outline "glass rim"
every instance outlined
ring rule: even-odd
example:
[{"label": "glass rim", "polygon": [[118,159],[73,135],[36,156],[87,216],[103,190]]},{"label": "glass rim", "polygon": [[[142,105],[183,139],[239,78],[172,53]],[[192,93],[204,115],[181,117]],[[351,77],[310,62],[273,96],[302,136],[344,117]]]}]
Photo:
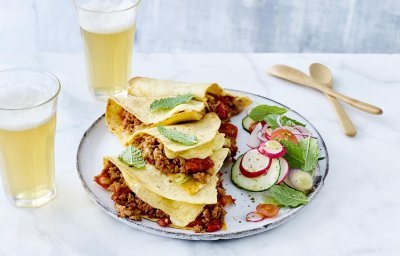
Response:
[{"label": "glass rim", "polygon": [[38,68],[24,67],[12,67],[14,68],[9,68],[1,70],[0,69],[0,74],[10,71],[33,71],[35,72],[44,74],[51,78],[55,82],[56,86],[56,90],[54,94],[48,98],[32,106],[20,108],[4,108],[0,107],[1,112],[2,111],[16,111],[33,109],[44,105],[50,102],[56,98],[59,94],[61,89],[61,85],[60,81],[57,76],[56,76],[52,73],[43,69]]},{"label": "glass rim", "polygon": [[84,11],[92,13],[116,13],[126,11],[134,8],[140,4],[141,0],[134,0],[130,6],[122,9],[121,10],[105,11],[97,11],[84,8],[80,5],[77,4],[77,0],[73,0],[74,4],[76,8],[81,10]]}]

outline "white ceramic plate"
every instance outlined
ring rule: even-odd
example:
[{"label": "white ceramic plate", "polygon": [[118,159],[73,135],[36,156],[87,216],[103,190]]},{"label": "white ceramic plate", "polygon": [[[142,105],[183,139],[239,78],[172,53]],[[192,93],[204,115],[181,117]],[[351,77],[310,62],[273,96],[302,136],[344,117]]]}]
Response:
[{"label": "white ceramic plate", "polygon": [[[232,184],[230,176],[230,168],[233,162],[228,159],[221,170],[223,172],[224,186],[229,194],[233,196],[236,200],[236,205],[227,207],[227,213],[226,217],[227,229],[212,233],[195,233],[192,231],[161,227],[157,224],[147,220],[135,221],[118,217],[111,199],[111,193],[102,188],[93,181],[93,177],[102,171],[102,158],[106,155],[115,155],[120,153],[123,148],[115,136],[108,131],[103,115],[96,120],[83,136],[77,154],[77,167],[78,173],[84,187],[97,205],[108,214],[122,222],[135,228],[151,233],[163,236],[182,239],[195,240],[206,240],[229,239],[244,237],[266,231],[276,227],[286,222],[304,208],[305,206],[292,209],[281,209],[280,213],[276,217],[264,220],[260,222],[246,222],[245,217],[247,213],[255,210],[257,204],[262,203],[265,192],[252,193],[238,188]],[[325,159],[319,161],[319,169],[316,173],[313,191],[308,195],[311,202],[322,188],[326,177],[328,173],[329,162],[327,150],[323,140],[317,130],[304,118],[299,114],[285,106],[279,103],[261,96],[238,91],[240,93],[247,95],[254,101],[253,105],[264,104],[282,106],[289,110],[286,115],[306,124],[306,126],[318,140],[320,151],[320,157],[325,157]],[[246,111],[231,119],[233,123],[239,128],[238,142],[239,150],[237,156],[239,156],[249,149],[245,144],[249,135],[242,127],[241,120],[246,115]]]}]

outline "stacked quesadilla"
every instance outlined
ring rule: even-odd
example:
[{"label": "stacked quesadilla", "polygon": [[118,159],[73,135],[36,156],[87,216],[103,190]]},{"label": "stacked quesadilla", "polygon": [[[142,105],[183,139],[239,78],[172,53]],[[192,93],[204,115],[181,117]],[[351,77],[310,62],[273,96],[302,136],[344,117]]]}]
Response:
[{"label": "stacked quesadilla", "polygon": [[237,114],[252,102],[249,98],[228,92],[215,84],[197,84],[167,81],[148,78],[133,78],[130,82],[128,96],[109,99],[106,111],[106,120],[109,128],[126,148],[119,156],[104,156],[103,171],[94,179],[98,184],[111,191],[116,209],[120,217],[138,220],[144,218],[155,221],[160,225],[186,229],[192,229],[196,232],[212,232],[224,228],[225,205],[233,203],[233,198],[225,194],[219,171],[227,157],[236,154],[237,127],[229,123],[229,118]]}]

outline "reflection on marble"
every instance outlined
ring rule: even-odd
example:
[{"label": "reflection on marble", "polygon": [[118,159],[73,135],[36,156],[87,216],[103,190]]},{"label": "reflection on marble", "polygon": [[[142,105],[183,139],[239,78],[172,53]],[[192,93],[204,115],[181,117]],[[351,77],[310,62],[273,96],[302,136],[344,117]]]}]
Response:
[{"label": "reflection on marble", "polygon": [[[397,162],[400,152],[400,102],[400,76],[397,69],[400,62],[400,55],[349,55],[245,54],[136,54],[134,60],[134,73],[138,75],[192,81],[215,81],[226,87],[258,93],[278,101],[296,110],[312,122],[324,138],[330,154],[330,171],[324,188],[316,199],[300,214],[286,224],[269,232],[246,238],[229,241],[205,242],[194,242],[169,239],[141,232],[124,225],[104,213],[92,202],[80,183],[75,167],[77,146],[84,131],[104,110],[104,103],[97,102],[91,98],[86,86],[83,56],[79,54],[40,54],[34,55],[0,54],[0,69],[20,65],[42,67],[54,73],[60,78],[63,87],[59,102],[56,144],[56,174],[58,194],[54,201],[38,209],[22,209],[13,207],[0,192],[0,255],[121,255],[138,253],[172,255],[280,255],[399,255],[400,206],[398,182],[400,178],[400,172]],[[292,65],[306,71],[308,65],[316,61],[324,62],[332,68],[335,88],[342,92],[367,101],[382,107],[385,113],[381,116],[373,116],[345,106],[359,131],[356,138],[348,138],[343,135],[328,102],[320,93],[266,75],[265,70],[270,65],[280,63]]]}]

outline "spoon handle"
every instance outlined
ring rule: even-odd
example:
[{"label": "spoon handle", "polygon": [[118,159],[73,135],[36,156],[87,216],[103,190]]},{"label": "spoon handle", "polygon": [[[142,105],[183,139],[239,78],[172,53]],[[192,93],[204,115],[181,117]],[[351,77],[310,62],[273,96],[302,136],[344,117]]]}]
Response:
[{"label": "spoon handle", "polygon": [[345,135],[352,137],[356,135],[357,131],[354,125],[347,114],[342,107],[338,101],[333,97],[329,95],[325,94],[335,111],[337,115],[341,125],[341,127]]},{"label": "spoon handle", "polygon": [[370,104],[363,102],[347,96],[337,92],[330,88],[326,88],[322,86],[318,85],[318,87],[313,87],[329,95],[341,100],[346,103],[358,109],[371,114],[378,115],[382,114],[383,113],[382,109],[379,108]]},{"label": "spoon handle", "polygon": [[268,73],[272,75],[295,83],[305,85],[321,91],[329,95],[339,99],[352,106],[361,110],[372,114],[379,115],[384,112],[379,108],[370,104],[360,101],[337,92],[330,88],[323,86],[316,82],[310,77],[304,73],[296,69],[283,65],[273,65],[268,69]]}]

